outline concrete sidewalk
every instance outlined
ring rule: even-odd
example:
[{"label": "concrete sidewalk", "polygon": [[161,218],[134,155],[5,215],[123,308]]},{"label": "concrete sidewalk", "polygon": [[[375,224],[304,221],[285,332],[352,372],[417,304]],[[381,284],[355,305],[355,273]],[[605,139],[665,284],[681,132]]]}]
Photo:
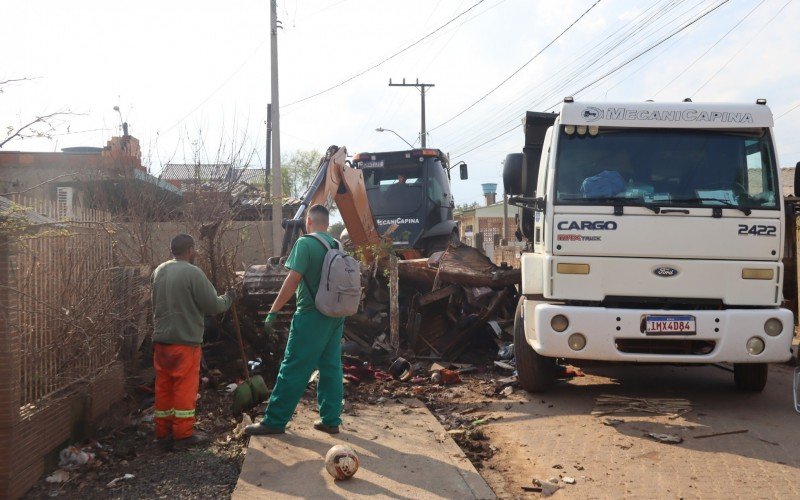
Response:
[{"label": "concrete sidewalk", "polygon": [[[495,498],[494,493],[431,413],[419,401],[411,400],[407,404],[389,403],[380,406],[360,405],[354,409],[355,415],[345,415],[341,434],[333,436],[314,430],[311,426],[317,415],[309,403],[303,402],[285,435],[252,437],[233,499],[270,498],[457,498],[462,499]],[[330,447],[342,443],[350,444],[361,459],[361,468],[351,480],[335,482],[324,469],[324,457]]]}]

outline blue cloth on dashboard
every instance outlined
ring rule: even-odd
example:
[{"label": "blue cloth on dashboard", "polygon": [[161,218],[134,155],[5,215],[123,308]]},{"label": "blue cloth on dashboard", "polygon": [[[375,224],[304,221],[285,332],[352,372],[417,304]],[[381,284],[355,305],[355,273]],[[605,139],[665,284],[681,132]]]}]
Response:
[{"label": "blue cloth on dashboard", "polygon": [[582,194],[587,198],[610,197],[614,196],[621,192],[625,189],[625,181],[619,172],[606,170],[594,176],[588,177],[582,182],[581,189]]}]

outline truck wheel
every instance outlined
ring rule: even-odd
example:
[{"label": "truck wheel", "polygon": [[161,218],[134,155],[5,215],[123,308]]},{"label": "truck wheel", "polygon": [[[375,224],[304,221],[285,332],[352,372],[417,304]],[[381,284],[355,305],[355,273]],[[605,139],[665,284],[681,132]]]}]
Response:
[{"label": "truck wheel", "polygon": [[551,388],[555,380],[555,359],[539,355],[528,343],[525,337],[524,325],[522,315],[524,297],[521,297],[516,310],[514,325],[514,349],[519,382],[526,391],[533,393],[544,392]]},{"label": "truck wheel", "polygon": [[768,364],[764,363],[734,363],[734,380],[738,390],[746,392],[761,392],[764,388],[766,384],[768,376]]}]

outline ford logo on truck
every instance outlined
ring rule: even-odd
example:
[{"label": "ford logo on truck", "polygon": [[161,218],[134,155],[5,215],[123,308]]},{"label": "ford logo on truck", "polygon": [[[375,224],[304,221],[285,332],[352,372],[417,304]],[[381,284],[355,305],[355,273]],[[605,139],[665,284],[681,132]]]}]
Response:
[{"label": "ford logo on truck", "polygon": [[673,277],[679,274],[678,270],[674,268],[666,266],[657,267],[653,270],[653,274],[659,277]]}]

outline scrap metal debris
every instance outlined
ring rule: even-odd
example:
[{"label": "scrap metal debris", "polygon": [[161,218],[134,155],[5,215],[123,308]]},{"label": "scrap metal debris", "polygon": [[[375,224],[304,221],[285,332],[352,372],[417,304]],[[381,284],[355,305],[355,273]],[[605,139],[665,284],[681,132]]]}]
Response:
[{"label": "scrap metal debris", "polygon": [[655,398],[638,398],[605,394],[600,396],[596,399],[595,406],[591,414],[595,416],[603,416],[613,414],[634,414],[641,413],[667,415],[673,419],[692,410],[690,401],[685,399]]}]

